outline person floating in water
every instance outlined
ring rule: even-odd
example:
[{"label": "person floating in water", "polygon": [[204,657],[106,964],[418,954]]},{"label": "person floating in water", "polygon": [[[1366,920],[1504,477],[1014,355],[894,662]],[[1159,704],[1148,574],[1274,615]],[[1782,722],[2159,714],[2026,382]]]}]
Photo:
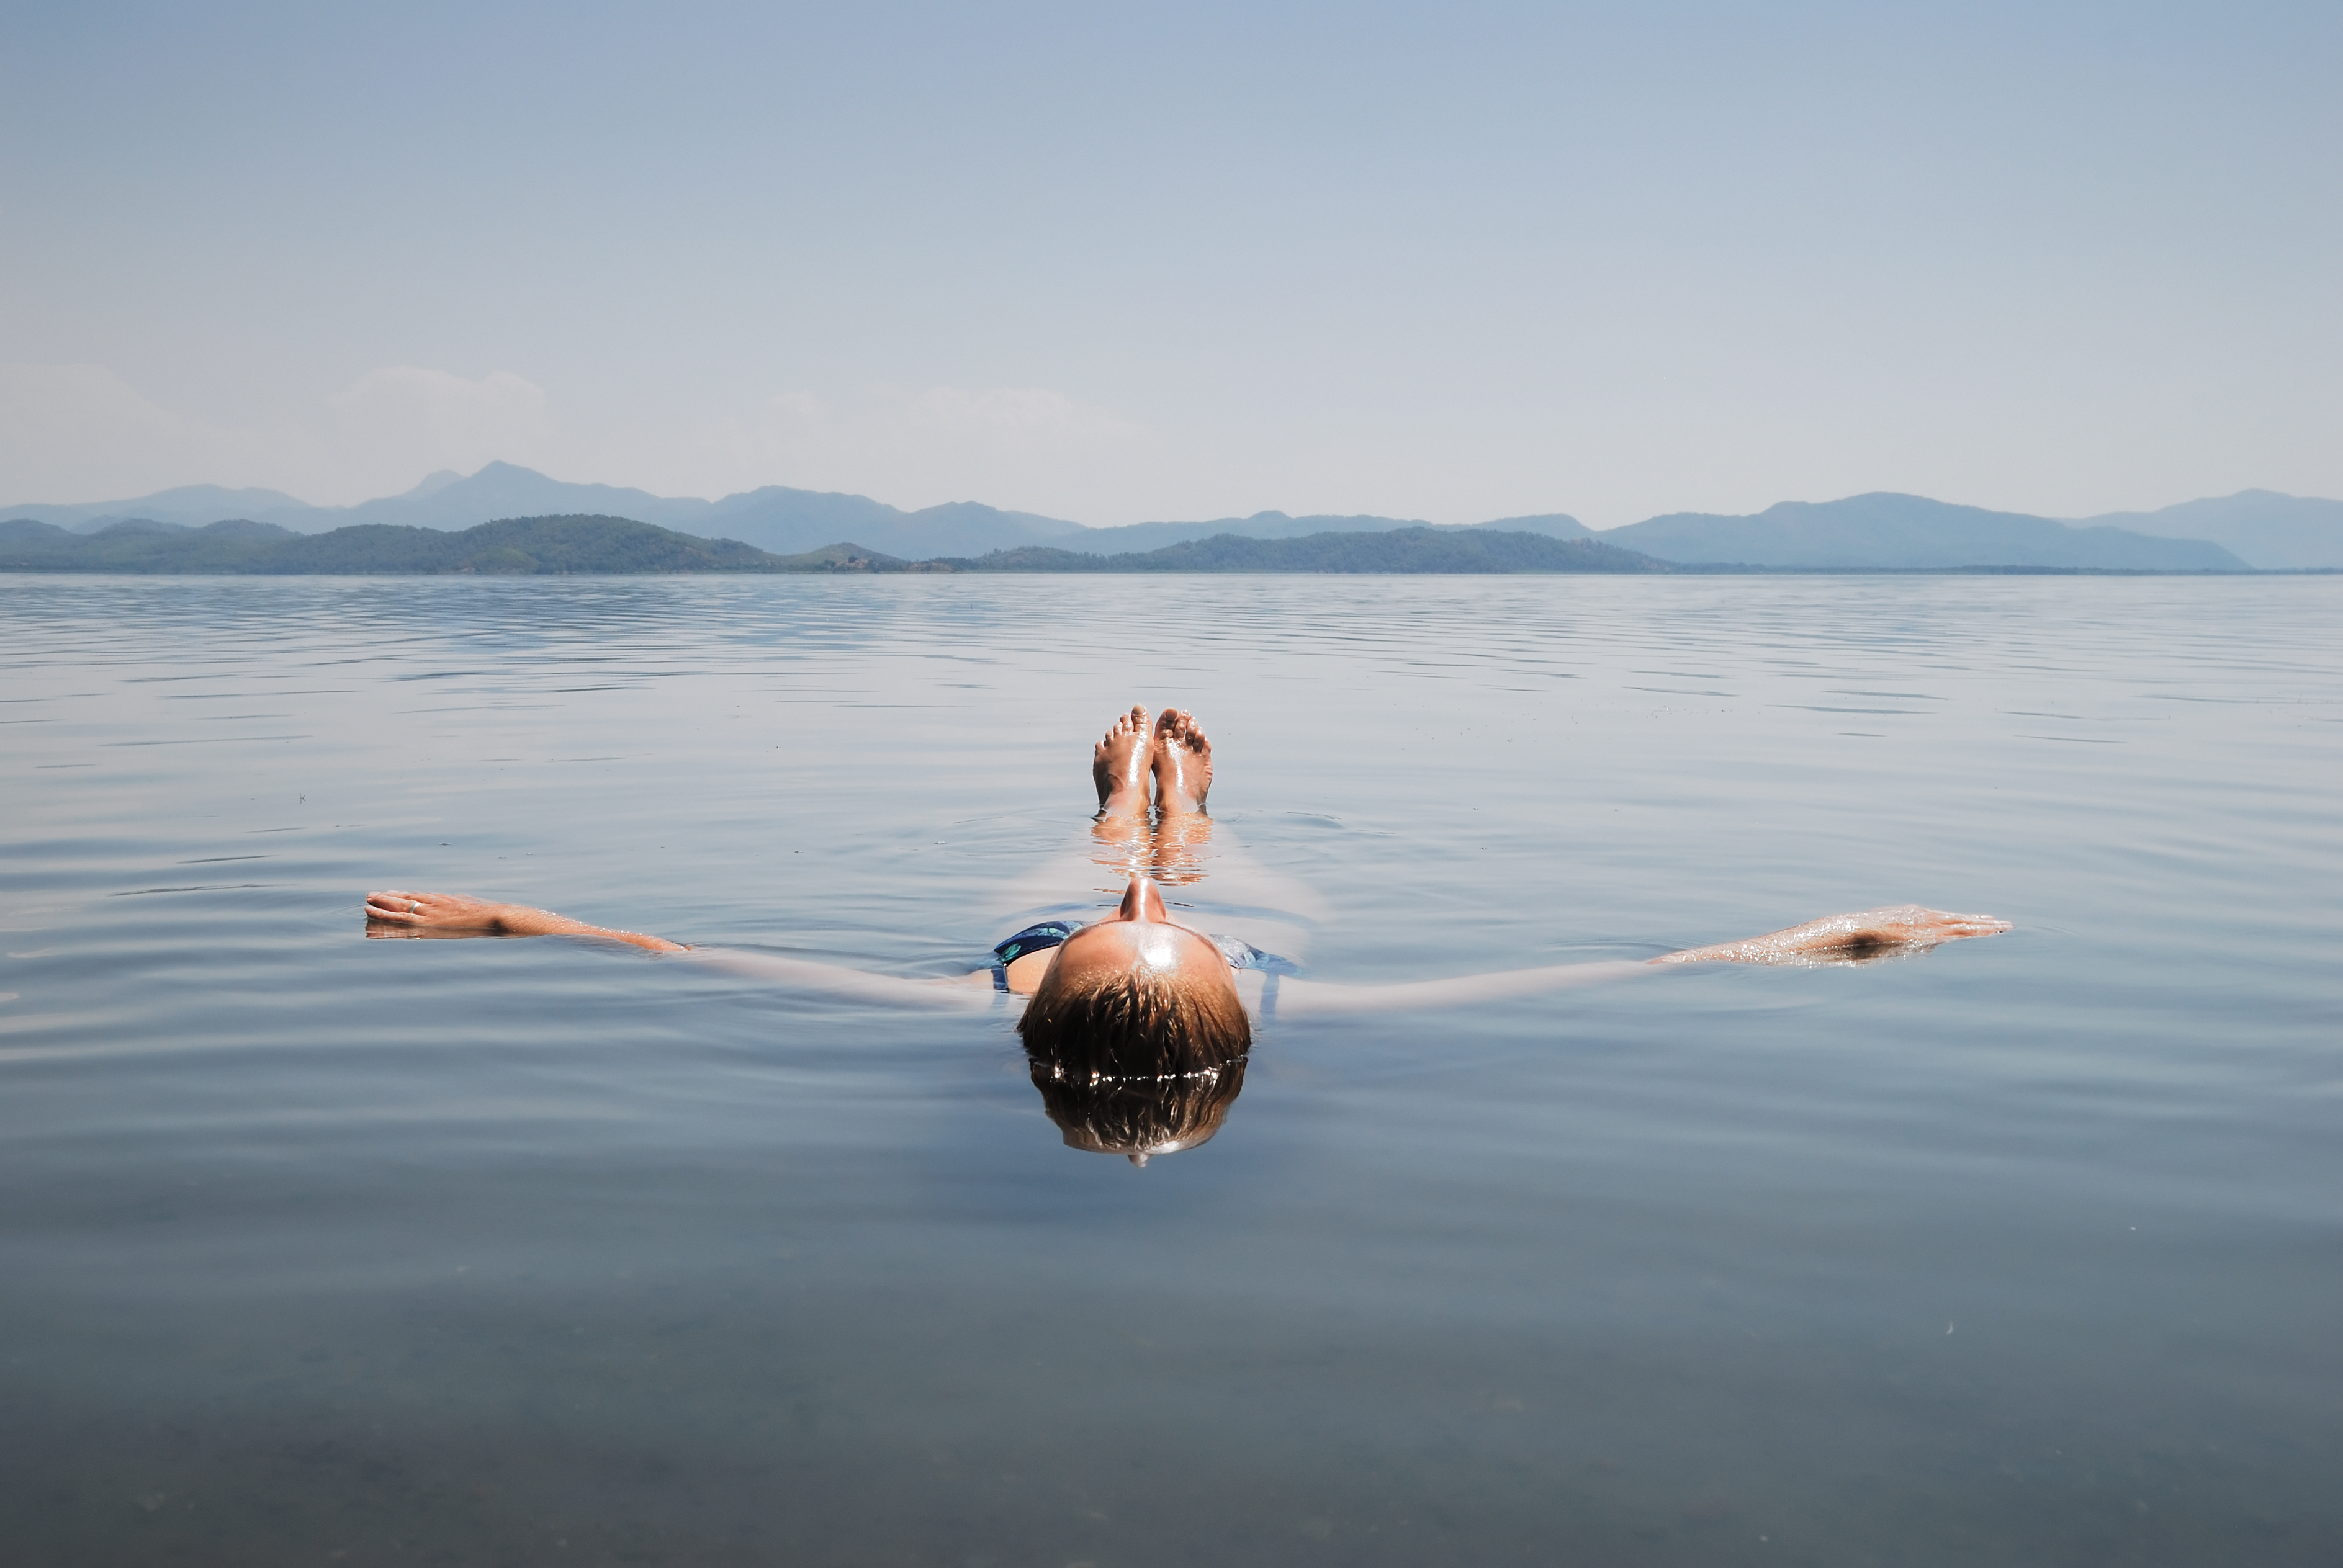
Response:
[{"label": "person floating in water", "polygon": [[[1212,935],[1172,919],[1161,888],[1201,881],[1214,763],[1209,739],[1187,710],[1167,709],[1151,725],[1142,706],[1119,717],[1093,749],[1094,836],[1128,871],[1121,902],[1095,920],[1038,921],[1001,941],[987,966],[940,980],[890,976],[776,955],[701,950],[694,958],[733,970],[859,1000],[916,1006],[1022,1005],[1016,1024],[1035,1084],[1070,1146],[1146,1159],[1203,1143],[1218,1131],[1240,1088],[1255,1024],[1268,1019],[1439,1009],[1552,991],[1697,962],[1816,965],[1863,962],[2010,930],[2006,921],[1905,905],[1834,916],[1739,941],[1674,951],[1648,960],[1583,962],[1419,981],[1360,986],[1301,979],[1291,965],[1236,938]],[[598,927],[544,910],[456,894],[385,890],[367,895],[367,935],[429,937],[568,935],[608,940],[662,953],[692,950],[664,938]]]}]

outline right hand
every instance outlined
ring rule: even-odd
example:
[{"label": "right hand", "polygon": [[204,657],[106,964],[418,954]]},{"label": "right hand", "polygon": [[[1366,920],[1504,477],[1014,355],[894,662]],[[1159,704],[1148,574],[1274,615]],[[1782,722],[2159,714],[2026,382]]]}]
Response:
[{"label": "right hand", "polygon": [[365,907],[370,934],[389,934],[374,930],[379,926],[423,934],[457,931],[498,932],[506,930],[506,917],[513,906],[458,894],[395,890],[368,892]]},{"label": "right hand", "polygon": [[1754,939],[1674,952],[1648,961],[1665,964],[1712,961],[1803,965],[1859,963],[1918,952],[1946,941],[1997,935],[2011,930],[2010,923],[1989,916],[1951,914],[1916,905],[1903,905],[1830,917]]}]

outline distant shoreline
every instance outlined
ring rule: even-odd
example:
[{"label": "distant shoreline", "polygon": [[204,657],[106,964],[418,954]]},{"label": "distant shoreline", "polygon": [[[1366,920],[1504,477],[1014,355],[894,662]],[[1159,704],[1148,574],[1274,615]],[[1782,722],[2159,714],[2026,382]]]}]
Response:
[{"label": "distant shoreline", "polygon": [[564,516],[504,519],[458,531],[369,523],[307,536],[270,524],[232,519],[200,528],[134,520],[83,535],[30,518],[0,521],[0,573],[17,575],[378,578],[591,576],[1806,576],[2282,577],[2338,575],[2339,568],[2120,567],[1993,562],[1916,567],[1672,561],[1588,538],[1489,528],[1463,530],[1411,528],[1264,538],[1229,533],[1142,552],[1103,555],[1030,545],[979,556],[907,560],[846,540],[798,555],[774,555],[734,540],[705,538],[619,517]]}]

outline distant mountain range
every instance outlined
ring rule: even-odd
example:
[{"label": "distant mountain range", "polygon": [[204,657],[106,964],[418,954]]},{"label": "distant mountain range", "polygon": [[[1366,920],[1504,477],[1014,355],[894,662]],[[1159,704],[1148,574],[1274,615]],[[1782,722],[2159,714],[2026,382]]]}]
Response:
[{"label": "distant mountain range", "polygon": [[561,481],[510,464],[492,463],[473,475],[436,474],[406,494],[345,508],[317,508],[277,491],[189,486],[127,501],[0,508],[0,520],[34,520],[87,534],[128,519],[194,527],[236,518],[311,535],[362,525],[455,531],[503,518],[590,516],[630,519],[704,539],[729,539],[785,558],[850,540],[864,553],[902,560],[976,559],[992,552],[1037,548],[1101,556],[1136,556],[1221,536],[1267,540],[1419,530],[1453,534],[1490,531],[1586,540],[1674,563],[1850,569],[1918,569],[1997,567],[2170,571],[2343,568],[2343,502],[2251,491],[2143,513],[2117,514],[2070,522],[1881,493],[1822,503],[1783,503],[1749,518],[1678,513],[1594,534],[1566,515],[1550,514],[1459,526],[1379,517],[1290,517],[1281,512],[1189,522],[1152,522],[1103,528],[964,501],[908,512],[860,496],[769,487],[712,501]]},{"label": "distant mountain range", "polygon": [[[1566,539],[1519,530],[1418,526],[1269,538],[1224,534],[1149,550],[1106,555],[1031,544],[974,557],[906,560],[850,542],[784,556],[615,517],[569,516],[498,520],[459,531],[362,523],[311,536],[250,520],[226,520],[198,527],[146,520],[115,521],[85,534],[30,519],[0,520],[0,572],[91,572],[154,575],[658,575],[714,573],[1273,573],[1333,575],[1389,574],[1672,573],[1870,568],[1674,564],[1587,537]],[[2045,571],[2111,569],[2091,566],[1987,567],[1941,570]],[[2212,548],[2187,541],[2154,541],[2198,551]]]},{"label": "distant mountain range", "polygon": [[131,501],[0,508],[0,519],[33,518],[78,531],[94,531],[117,520],[136,519],[196,526],[228,518],[266,522],[298,533],[321,533],[350,526],[382,525],[454,530],[510,518],[588,515],[618,517],[705,537],[731,538],[771,553],[790,554],[850,538],[902,556],[973,555],[1012,545],[1047,541],[1086,531],[1080,525],[969,503],[953,503],[910,514],[864,497],[770,487],[715,500],[659,498],[640,490],[558,481],[518,466],[493,462],[470,477],[437,473],[407,493],[345,508],[316,508],[277,491],[185,487]]},{"label": "distant mountain range", "polygon": [[2189,501],[2148,513],[2117,513],[2091,519],[2095,523],[2157,537],[2203,538],[2220,544],[2260,569],[2299,569],[2343,567],[2343,501],[2288,496],[2256,488],[2225,498]]},{"label": "distant mountain range", "polygon": [[217,522],[199,527],[141,520],[114,523],[85,535],[25,518],[0,522],[0,570],[227,575],[484,575],[650,574],[830,570],[837,557],[778,558],[733,541],[705,539],[628,519],[581,516],[507,519],[454,531],[382,524],[356,524],[317,535],[301,535],[274,524],[243,520]]},{"label": "distant mountain range", "polygon": [[1520,531],[1413,528],[1259,539],[1229,535],[1111,557],[1033,545],[973,558],[908,561],[848,543],[785,557],[611,516],[574,516],[507,519],[455,531],[362,523],[316,535],[299,535],[275,524],[234,519],[197,527],[146,520],[116,521],[83,534],[29,518],[0,521],[0,570],[230,575],[499,575],[903,572],[1236,572],[1377,573],[1649,572],[1672,570],[1665,563],[1586,538],[1566,540]]},{"label": "distant mountain range", "polygon": [[1781,503],[1750,518],[1675,513],[1604,532],[1604,540],[1672,561],[1781,568],[1952,568],[1997,566],[2170,571],[2233,571],[2249,568],[2249,562],[2209,539],[2161,537],[2095,524],[2076,525],[1892,494],[1872,494],[1828,503]]},{"label": "distant mountain range", "polygon": [[1642,573],[1676,570],[1664,561],[1585,538],[1561,539],[1542,534],[1487,528],[1440,528],[1421,525],[1381,529],[1324,532],[1300,537],[1257,538],[1229,534],[1176,543],[1150,551],[1103,555],[1045,546],[1028,546],[970,559],[924,563],[961,571],[1011,572],[1412,574]]}]

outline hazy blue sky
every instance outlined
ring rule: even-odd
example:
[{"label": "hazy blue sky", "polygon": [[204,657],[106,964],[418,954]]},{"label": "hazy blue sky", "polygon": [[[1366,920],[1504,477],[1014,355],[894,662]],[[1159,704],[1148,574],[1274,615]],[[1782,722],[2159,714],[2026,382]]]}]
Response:
[{"label": "hazy blue sky", "polygon": [[0,501],[96,499],[205,480],[347,502],[500,456],[569,477],[707,496],[768,483],[860,490],[907,507],[970,498],[1100,523],[1252,511],[1375,511],[1453,521],[1561,509],[1602,527],[1670,509],[1735,510],[1886,487],[2066,516],[2258,487],[2343,494],[2343,5],[991,5],[13,4],[0,16]]}]

